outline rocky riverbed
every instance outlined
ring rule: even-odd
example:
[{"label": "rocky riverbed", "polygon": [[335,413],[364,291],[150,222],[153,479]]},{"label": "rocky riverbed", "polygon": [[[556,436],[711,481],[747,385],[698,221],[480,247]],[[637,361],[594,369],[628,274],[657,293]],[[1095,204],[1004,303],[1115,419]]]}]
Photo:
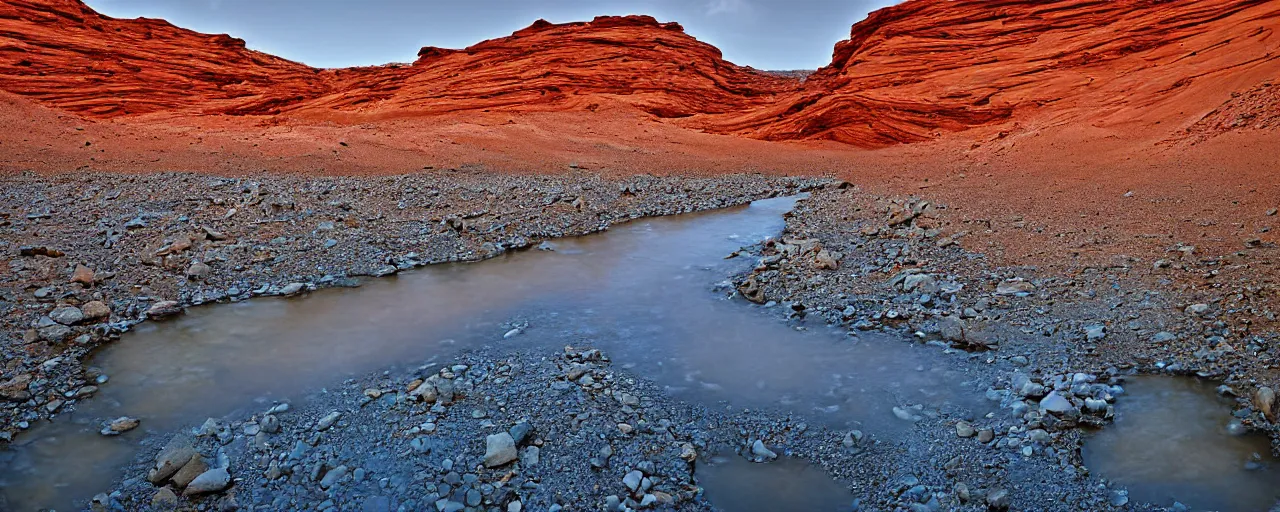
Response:
[{"label": "rocky riverbed", "polygon": [[1257,247],[1223,256],[1199,254],[1190,244],[1176,243],[1156,258],[1118,256],[1107,266],[1079,266],[1053,275],[1028,266],[1000,266],[979,253],[963,250],[958,242],[975,226],[953,224],[946,206],[915,198],[877,198],[847,186],[819,189],[787,215],[786,234],[755,249],[762,263],[740,281],[739,292],[756,303],[776,303],[794,317],[814,317],[858,331],[888,331],[975,351],[993,350],[991,358],[1022,368],[1031,375],[1084,372],[1110,376],[1138,373],[1188,375],[1224,382],[1223,393],[1240,399],[1240,417],[1249,428],[1272,429],[1275,412],[1276,367],[1280,356],[1280,337],[1265,324],[1275,319],[1273,290],[1268,272],[1275,247]]},{"label": "rocky riverbed", "polygon": [[[352,276],[382,275],[434,262],[479,259],[550,238],[597,231],[624,219],[725,206],[773,195],[811,190],[789,215],[783,235],[729,256],[752,259],[756,267],[727,287],[705,286],[798,330],[834,328],[846,332],[851,343],[885,334],[946,356],[990,406],[937,408],[904,402],[884,412],[904,426],[893,432],[834,427],[784,403],[769,407],[714,406],[677,399],[641,372],[612,364],[589,336],[562,351],[485,346],[446,361],[423,361],[415,370],[367,374],[294,401],[192,423],[186,431],[146,433],[143,452],[89,508],[117,510],[715,510],[724,507],[715,497],[748,489],[715,489],[707,474],[736,460],[760,469],[797,461],[811,463],[849,493],[833,510],[1157,510],[1160,506],[1133,501],[1124,487],[1086,468],[1080,454],[1090,428],[1106,428],[1126,401],[1126,378],[1139,373],[1193,374],[1225,382],[1218,392],[1238,399],[1233,430],[1272,429],[1269,334],[1233,325],[1234,312],[1266,315],[1264,299],[1239,287],[1187,288],[1185,273],[1246,271],[1177,249],[1178,260],[1127,258],[1113,266],[1043,276],[1035,267],[1001,267],[959,245],[965,226],[951,225],[946,208],[916,199],[872,197],[844,184],[742,175],[718,179],[458,176],[388,178],[384,181],[295,178],[263,180],[166,175],[133,178],[149,185],[117,186],[105,177],[20,179],[5,228],[21,236],[10,248],[11,299],[5,304],[12,340],[5,377],[12,429],[67,410],[95,393],[96,373],[77,364],[82,356],[138,321],[199,303],[302,293],[320,286],[343,286]],[[132,429],[136,421],[104,418],[104,436]],[[820,502],[802,499],[756,509],[816,508]],[[821,487],[770,475],[751,482]],[[198,201],[172,184],[213,191]],[[79,220],[74,229],[51,221],[60,213]],[[19,197],[46,198],[25,210],[16,206]]]},{"label": "rocky riverbed", "polygon": [[9,176],[0,192],[0,347],[5,361],[0,370],[0,444],[8,441],[31,423],[74,408],[75,401],[92,396],[105,378],[78,363],[93,348],[114,339],[136,322],[180,314],[185,307],[269,295],[295,295],[321,287],[356,285],[353,277],[386,275],[431,263],[480,260],[556,237],[588,234],[634,218],[719,208],[810,188],[825,180],[740,175],[711,179],[642,176],[612,181],[592,175],[514,176],[453,171],[380,178],[315,178],[284,176],[220,177],[193,174]]}]

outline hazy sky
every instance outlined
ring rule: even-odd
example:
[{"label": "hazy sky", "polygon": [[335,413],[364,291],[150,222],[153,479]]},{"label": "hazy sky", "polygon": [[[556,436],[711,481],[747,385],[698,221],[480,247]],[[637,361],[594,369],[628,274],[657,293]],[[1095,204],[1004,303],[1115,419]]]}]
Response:
[{"label": "hazy sky", "polygon": [[678,21],[694,37],[719,47],[729,61],[762,69],[813,69],[829,63],[834,43],[849,36],[850,26],[872,10],[897,2],[891,0],[197,0],[86,0],[87,4],[105,15],[123,18],[160,17],[182,27],[208,33],[226,33],[244,39],[251,48],[319,67],[339,67],[413,61],[420,46],[462,48],[486,39],[508,35],[541,17],[553,22],[583,21],[602,14],[649,14],[662,21]]}]

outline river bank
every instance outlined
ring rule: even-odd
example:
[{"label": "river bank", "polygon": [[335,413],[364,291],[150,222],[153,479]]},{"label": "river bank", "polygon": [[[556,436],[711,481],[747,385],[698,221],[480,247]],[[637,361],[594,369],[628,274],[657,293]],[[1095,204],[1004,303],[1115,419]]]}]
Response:
[{"label": "river bank", "polygon": [[[685,394],[624,348],[629,344],[573,323],[552,328],[553,316],[502,324],[503,340],[531,339],[526,345],[486,344],[449,357],[402,361],[408,368],[364,374],[288,402],[244,406],[231,415],[127,437],[144,448],[97,500],[103,509],[172,509],[459,510],[734,509],[724,503],[753,503],[752,486],[793,500],[768,506],[816,508],[845,499],[832,510],[1045,510],[1162,509],[1130,498],[1125,485],[1088,468],[1081,454],[1091,428],[1108,426],[1125,405],[1127,379],[1136,374],[1192,374],[1224,381],[1240,430],[1269,429],[1265,383],[1265,333],[1234,332],[1222,321],[1242,298],[1199,296],[1207,310],[1170,284],[1211,264],[1192,258],[1141,265],[1142,259],[1061,276],[1040,276],[1035,267],[1005,268],[959,246],[965,231],[949,223],[946,207],[914,199],[876,198],[846,184],[740,175],[718,179],[465,176],[445,183],[421,177],[362,179],[236,180],[185,175],[156,175],[117,194],[142,194],[51,236],[48,223],[81,197],[71,191],[116,195],[108,182],[44,183],[34,176],[16,197],[60,198],[8,222],[26,243],[8,267],[28,281],[6,318],[23,318],[28,332],[16,369],[41,373],[25,384],[26,400],[6,406],[20,423],[74,411],[75,401],[97,395],[96,370],[79,368],[80,357],[148,315],[159,298],[175,298],[178,307],[358,284],[354,276],[385,275],[436,262],[481,259],[550,238],[595,232],[624,219],[707,209],[806,190],[777,237],[760,244],[735,238],[723,253],[746,268],[739,275],[696,261],[680,264],[705,269],[690,289],[794,332],[829,333],[819,344],[911,347],[912,353],[886,352],[900,367],[889,372],[947,376],[880,391],[888,400],[868,405],[883,419],[848,419],[796,392],[775,393],[776,378],[736,381],[720,373],[745,373],[731,355],[720,351],[691,369],[694,387],[731,389],[726,399]],[[789,366],[785,351],[746,354],[775,364],[763,373],[813,372],[799,378],[837,395],[866,385],[855,373],[827,382],[826,368]],[[99,336],[84,321],[58,322],[94,310],[93,300],[109,307],[114,328]],[[208,186],[221,196],[193,202],[176,184]],[[547,348],[542,327],[574,339],[571,349]],[[91,286],[53,282],[78,276],[76,264],[92,269]],[[173,193],[169,201],[141,202],[146,190]],[[785,472],[789,464],[812,464],[818,472]],[[856,393],[843,401],[845,409],[867,400]],[[777,491],[794,484],[802,497]]]}]

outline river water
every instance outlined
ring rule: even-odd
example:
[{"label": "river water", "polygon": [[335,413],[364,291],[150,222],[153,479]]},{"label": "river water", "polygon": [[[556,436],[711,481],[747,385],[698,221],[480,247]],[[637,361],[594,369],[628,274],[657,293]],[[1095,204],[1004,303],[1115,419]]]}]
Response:
[{"label": "river water", "polygon": [[[292,401],[310,392],[368,372],[413,368],[429,360],[444,360],[462,350],[487,345],[556,349],[585,342],[605,350],[615,363],[655,382],[678,398],[709,405],[785,409],[831,427],[888,435],[912,425],[894,416],[894,406],[922,406],[924,412],[984,412],[988,406],[961,361],[930,347],[874,334],[854,338],[816,322],[806,331],[779,321],[780,312],[726,298],[725,277],[752,265],[750,258],[724,258],[736,250],[780,233],[795,198],[777,198],[719,211],[634,221],[600,234],[556,241],[550,250],[530,250],[477,263],[430,266],[389,278],[366,280],[360,288],[324,289],[300,298],[269,298],[194,308],[172,321],[141,324],[87,361],[111,377],[94,398],[20,436],[9,451],[0,452],[0,492],[13,510],[72,509],[120,478],[119,468],[139,454],[139,442],[147,433],[162,434],[199,425],[206,418],[259,409],[275,400]],[[846,506],[852,498],[820,471],[794,459],[760,466],[728,459],[704,472],[710,500],[728,512],[770,510],[766,496],[805,495],[814,509]],[[108,439],[96,433],[103,421],[125,415],[142,419],[141,429]],[[504,337],[516,325],[521,334]]]}]

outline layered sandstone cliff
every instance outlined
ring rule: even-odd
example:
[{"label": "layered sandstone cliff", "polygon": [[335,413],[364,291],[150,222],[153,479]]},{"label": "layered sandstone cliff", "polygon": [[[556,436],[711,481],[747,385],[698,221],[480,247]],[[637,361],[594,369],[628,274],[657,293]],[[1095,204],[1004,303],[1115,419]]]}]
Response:
[{"label": "layered sandstone cliff", "polygon": [[459,50],[424,47],[414,63],[339,69],[318,69],[248,49],[243,41],[226,35],[201,34],[152,19],[123,20],[102,16],[77,0],[10,0],[0,5],[0,89],[89,117],[118,118],[140,114],[277,116],[344,123],[486,111],[589,112],[603,105],[619,105],[660,118],[679,118],[680,126],[771,140],[826,139],[867,147],[916,142],[976,127],[1025,123],[1044,128],[1063,125],[1158,125],[1173,137],[1203,137],[1238,127],[1271,129],[1278,105],[1269,81],[1280,77],[1280,2],[1260,0],[912,0],[876,12],[852,27],[850,39],[837,43],[831,64],[809,75],[761,72],[724,61],[719,50],[684,33],[680,25],[643,16],[601,17],[589,22],[553,24],[541,20],[516,33]]}]

